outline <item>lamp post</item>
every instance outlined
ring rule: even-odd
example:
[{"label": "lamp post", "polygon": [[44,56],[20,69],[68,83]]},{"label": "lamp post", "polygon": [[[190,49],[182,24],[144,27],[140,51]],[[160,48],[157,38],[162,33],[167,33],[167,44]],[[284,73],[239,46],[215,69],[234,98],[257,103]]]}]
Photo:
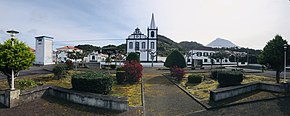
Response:
[{"label": "lamp post", "polygon": [[[19,33],[19,32],[14,30],[10,30],[6,32],[9,33],[11,37],[12,47],[14,46],[14,42],[15,38],[14,35]],[[10,90],[15,90],[14,83],[14,78],[15,80],[14,75],[14,70],[12,66],[11,75],[11,86]]]},{"label": "lamp post", "polygon": [[286,54],[287,48],[287,44],[284,44],[284,81],[286,84]]}]

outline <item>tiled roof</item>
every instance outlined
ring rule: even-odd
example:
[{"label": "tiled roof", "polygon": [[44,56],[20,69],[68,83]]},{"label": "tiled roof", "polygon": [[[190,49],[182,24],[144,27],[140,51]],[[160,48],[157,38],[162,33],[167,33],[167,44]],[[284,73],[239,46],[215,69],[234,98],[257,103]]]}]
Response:
[{"label": "tiled roof", "polygon": [[71,49],[78,50],[82,50],[78,48],[76,48],[73,46],[63,46],[65,47],[57,48],[57,50],[66,50]]}]

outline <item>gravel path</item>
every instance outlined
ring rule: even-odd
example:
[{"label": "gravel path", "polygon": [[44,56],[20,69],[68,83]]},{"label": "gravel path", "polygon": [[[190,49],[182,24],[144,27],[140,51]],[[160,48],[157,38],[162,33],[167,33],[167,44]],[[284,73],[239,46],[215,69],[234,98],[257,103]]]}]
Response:
[{"label": "gravel path", "polygon": [[204,110],[204,108],[187,95],[181,90],[164,77],[160,75],[160,76],[145,77],[144,79],[145,85],[145,111],[146,115],[179,115],[197,111]]}]

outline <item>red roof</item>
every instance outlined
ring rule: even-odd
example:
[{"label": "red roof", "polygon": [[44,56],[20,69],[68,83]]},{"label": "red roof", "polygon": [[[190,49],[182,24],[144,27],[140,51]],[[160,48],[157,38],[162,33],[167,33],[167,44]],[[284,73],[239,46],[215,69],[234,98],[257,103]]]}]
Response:
[{"label": "red roof", "polygon": [[63,46],[65,47],[57,48],[57,50],[65,50],[69,49],[78,50],[82,50],[78,48],[76,48],[73,46]]},{"label": "red roof", "polygon": [[35,49],[31,48],[30,49],[31,52],[35,52]]}]

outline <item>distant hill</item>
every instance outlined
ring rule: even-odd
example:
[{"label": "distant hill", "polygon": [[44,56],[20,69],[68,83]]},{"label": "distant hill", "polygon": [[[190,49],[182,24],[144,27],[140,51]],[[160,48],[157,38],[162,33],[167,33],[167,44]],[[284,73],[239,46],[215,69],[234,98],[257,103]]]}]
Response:
[{"label": "distant hill", "polygon": [[206,49],[209,47],[206,47],[199,43],[195,42],[193,42],[183,41],[179,43],[175,42],[169,38],[165,36],[161,35],[158,35],[158,49],[159,53],[157,53],[161,56],[167,56],[175,49],[179,50],[180,52],[184,53],[192,49]]},{"label": "distant hill", "polygon": [[226,47],[225,48],[237,47],[239,47],[230,41],[225,39],[219,38],[216,39],[207,45],[207,47],[218,48]]}]

